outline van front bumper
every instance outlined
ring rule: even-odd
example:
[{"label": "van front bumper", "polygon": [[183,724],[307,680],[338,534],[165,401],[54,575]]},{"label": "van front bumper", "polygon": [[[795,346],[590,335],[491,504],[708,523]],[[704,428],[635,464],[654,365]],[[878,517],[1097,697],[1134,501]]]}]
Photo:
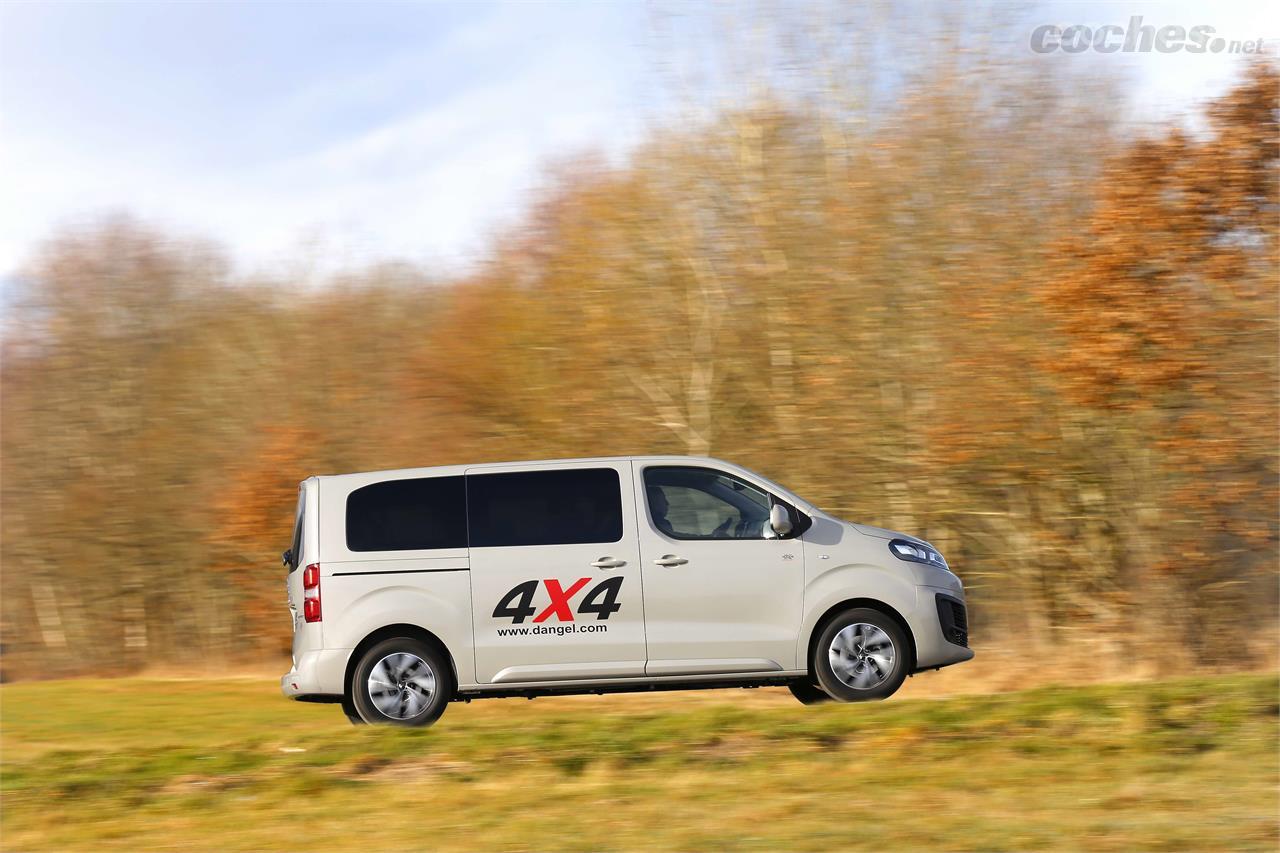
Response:
[{"label": "van front bumper", "polygon": [[917,671],[938,668],[970,660],[974,657],[974,652],[967,644],[967,615],[964,645],[957,644],[945,633],[955,625],[944,625],[938,599],[954,601],[963,608],[965,604],[963,593],[952,587],[945,588],[928,586],[917,586],[917,606],[915,612],[907,616],[912,628],[916,645]]},{"label": "van front bumper", "polygon": [[322,649],[302,653],[295,661],[292,669],[280,679],[281,691],[286,697],[297,698],[316,696],[342,696],[344,691],[344,681],[347,661],[351,653],[351,649]]}]

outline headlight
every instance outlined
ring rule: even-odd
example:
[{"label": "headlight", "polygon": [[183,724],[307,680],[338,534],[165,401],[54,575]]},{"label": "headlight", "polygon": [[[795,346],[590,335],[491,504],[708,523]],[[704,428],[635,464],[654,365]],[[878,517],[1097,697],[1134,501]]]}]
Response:
[{"label": "headlight", "polygon": [[895,539],[888,544],[890,550],[898,559],[932,565],[945,569],[949,567],[941,554],[929,547],[900,539]]}]

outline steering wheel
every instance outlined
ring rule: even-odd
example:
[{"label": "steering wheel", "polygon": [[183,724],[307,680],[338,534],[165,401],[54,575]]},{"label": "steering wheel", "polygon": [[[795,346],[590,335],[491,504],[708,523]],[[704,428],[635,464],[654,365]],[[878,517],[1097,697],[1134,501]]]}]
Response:
[{"label": "steering wheel", "polygon": [[721,524],[713,531],[712,536],[718,538],[729,532],[730,529],[733,525],[733,521],[732,517],[727,517],[722,524]]}]

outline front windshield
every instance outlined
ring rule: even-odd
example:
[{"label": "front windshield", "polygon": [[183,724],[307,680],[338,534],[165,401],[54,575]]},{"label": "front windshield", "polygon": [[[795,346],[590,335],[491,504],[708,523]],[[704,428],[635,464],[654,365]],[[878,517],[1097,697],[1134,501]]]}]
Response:
[{"label": "front windshield", "polygon": [[807,500],[800,496],[790,489],[751,470],[750,475],[770,493],[804,510],[823,511]]}]

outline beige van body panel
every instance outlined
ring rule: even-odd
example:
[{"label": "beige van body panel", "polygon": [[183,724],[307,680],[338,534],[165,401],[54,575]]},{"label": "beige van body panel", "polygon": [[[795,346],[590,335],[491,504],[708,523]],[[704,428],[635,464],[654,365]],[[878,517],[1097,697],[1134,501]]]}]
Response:
[{"label": "beige van body panel", "polygon": [[350,493],[366,485],[397,479],[412,479],[428,476],[457,476],[463,473],[462,467],[432,469],[409,469],[318,478],[321,495],[317,538],[321,577],[325,649],[337,650],[343,664],[325,671],[324,694],[342,694],[348,656],[365,637],[386,626],[400,624],[414,625],[437,637],[450,653],[460,684],[474,681],[468,548],[421,550],[352,552],[346,542],[346,501]]},{"label": "beige van body panel", "polygon": [[[289,615],[293,628],[292,654],[296,666],[301,655],[309,650],[324,648],[323,623],[305,623],[302,612],[302,569],[288,573],[285,584],[287,592]],[[319,537],[320,481],[318,477],[310,477],[300,483],[298,509],[302,512],[301,551],[294,559],[300,568],[319,562]]]},{"label": "beige van body panel", "polygon": [[[433,569],[415,570],[410,568],[390,574],[364,575],[342,574],[362,564],[322,564],[322,584],[326,624],[332,611],[336,616],[325,633],[330,648],[353,649],[367,636],[388,625],[405,624],[417,626],[436,636],[451,654],[460,684],[474,681],[474,662],[470,656],[471,630],[470,586],[468,572]],[[407,561],[409,565],[423,565],[415,561]]]},{"label": "beige van body panel", "polygon": [[894,538],[908,538],[890,531],[851,524],[820,513],[813,517],[813,526],[803,535],[807,575],[803,621],[799,633],[801,660],[807,656],[809,639],[824,616],[834,607],[852,599],[866,599],[888,605],[905,621],[912,635],[918,670],[967,660],[973,657],[973,650],[947,642],[942,635],[937,612],[936,595],[940,593],[964,600],[963,588],[958,578],[950,572],[897,560],[889,553],[888,542]]},{"label": "beige van body panel", "polygon": [[[646,657],[644,604],[631,482],[633,469],[629,460],[469,467],[466,472],[471,475],[588,469],[613,471],[618,479],[622,517],[621,537],[616,542],[495,547],[470,548],[474,632],[475,682],[479,684],[644,675]],[[499,604],[521,584],[536,590],[530,602],[538,615],[517,622],[494,614]],[[620,608],[604,619],[575,611],[605,581],[619,586],[615,597]],[[564,597],[562,610],[552,609],[552,585]]]},{"label": "beige van body panel", "polygon": [[[646,675],[672,675],[782,671],[798,668],[796,650],[805,581],[805,565],[802,543],[793,539],[760,540],[756,539],[695,541],[674,539],[658,530],[645,500],[645,469],[662,467],[703,468],[727,473],[770,491],[751,474],[720,463],[704,465],[680,456],[636,461],[635,490],[643,574],[647,641],[649,654]],[[670,566],[659,565],[657,561],[674,558],[686,561]]]}]

